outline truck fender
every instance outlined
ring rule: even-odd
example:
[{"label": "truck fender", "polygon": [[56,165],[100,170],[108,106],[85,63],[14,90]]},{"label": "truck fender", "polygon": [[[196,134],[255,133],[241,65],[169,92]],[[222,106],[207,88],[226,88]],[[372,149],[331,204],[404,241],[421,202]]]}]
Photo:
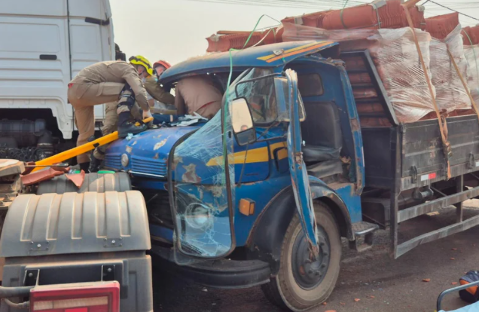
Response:
[{"label": "truck fender", "polygon": [[327,204],[330,209],[334,215],[337,222],[339,226],[341,236],[345,237],[349,240],[354,240],[354,234],[352,230],[352,224],[350,214],[348,209],[346,205],[342,199],[338,195],[335,191],[322,182],[310,181],[311,192],[313,200],[320,200]]},{"label": "truck fender", "polygon": [[[286,231],[296,211],[296,205],[293,191],[291,185],[278,193],[266,206],[260,214],[252,228],[247,241],[248,251],[248,257],[261,260],[269,263],[271,268],[271,274],[276,275],[279,269],[281,249],[282,242]],[[320,200],[326,203],[333,213],[339,225],[341,236],[347,237],[349,240],[353,239],[353,235],[349,213],[346,206],[339,196],[332,189],[321,183],[311,182],[310,186],[313,200]]]}]

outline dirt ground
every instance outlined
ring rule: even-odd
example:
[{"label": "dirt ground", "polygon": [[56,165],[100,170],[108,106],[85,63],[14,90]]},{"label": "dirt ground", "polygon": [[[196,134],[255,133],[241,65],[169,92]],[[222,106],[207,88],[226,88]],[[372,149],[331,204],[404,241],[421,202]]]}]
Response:
[{"label": "dirt ground", "polygon": [[[349,251],[345,245],[340,276],[335,290],[325,304],[310,310],[317,312],[332,310],[339,312],[386,311],[394,312],[417,311],[433,312],[436,308],[436,299],[440,292],[451,287],[467,271],[479,268],[479,241],[479,227],[466,231],[419,247],[396,260],[390,258],[388,254],[389,234],[380,230],[375,240],[375,247],[371,250],[361,253]],[[167,272],[156,270],[154,280],[155,311],[181,312],[186,311],[236,312],[243,311],[255,312],[264,311],[282,311],[268,302],[259,287],[240,290],[225,290],[209,288],[179,279]],[[437,215],[418,217],[408,224],[400,225],[404,237],[418,234],[450,223],[455,212],[451,209],[445,209]],[[450,311],[465,305],[455,293],[445,297],[443,308]],[[478,214],[477,204],[468,202],[465,217]],[[430,279],[425,283],[423,279]]]}]

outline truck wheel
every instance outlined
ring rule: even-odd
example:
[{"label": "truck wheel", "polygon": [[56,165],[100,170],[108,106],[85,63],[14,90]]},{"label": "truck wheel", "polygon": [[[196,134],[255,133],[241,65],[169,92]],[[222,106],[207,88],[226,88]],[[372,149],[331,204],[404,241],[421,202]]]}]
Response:
[{"label": "truck wheel", "polygon": [[267,284],[262,285],[262,289],[266,297],[274,304],[282,308],[287,308],[293,311],[304,311],[325,301],[333,291],[339,275],[342,246],[338,226],[333,215],[325,204],[318,202],[314,203],[320,249],[319,259],[313,262],[309,260],[308,244],[304,237],[299,217],[295,214],[285,234],[281,248],[280,267],[278,274]]}]

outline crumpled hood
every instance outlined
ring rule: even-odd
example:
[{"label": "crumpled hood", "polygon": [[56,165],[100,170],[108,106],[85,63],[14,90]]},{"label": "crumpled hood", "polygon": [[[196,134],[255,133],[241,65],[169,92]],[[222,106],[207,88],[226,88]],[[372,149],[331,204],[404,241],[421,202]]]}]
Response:
[{"label": "crumpled hood", "polygon": [[[146,131],[137,135],[130,139],[117,140],[110,145],[106,152],[105,159],[105,166],[110,169],[129,171],[133,174],[148,176],[166,177],[168,156],[174,144],[185,135],[199,128],[201,126],[190,126],[188,127],[176,127],[155,129]],[[125,167],[125,157],[128,157],[128,162]]]}]

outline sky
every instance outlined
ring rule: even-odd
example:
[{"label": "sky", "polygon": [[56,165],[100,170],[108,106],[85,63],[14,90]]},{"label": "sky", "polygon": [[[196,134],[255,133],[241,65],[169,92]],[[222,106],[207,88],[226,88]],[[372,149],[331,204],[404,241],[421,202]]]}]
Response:
[{"label": "sky", "polygon": [[[119,44],[121,49],[129,56],[139,54],[145,56],[152,63],[160,59],[168,61],[172,65],[192,57],[206,54],[207,43],[206,38],[220,30],[235,30],[252,31],[261,16],[265,13],[271,17],[263,17],[257,28],[262,28],[275,25],[286,16],[295,16],[330,9],[342,9],[345,0],[259,0],[255,1],[241,0],[110,0],[113,18],[115,42]],[[479,5],[477,0],[433,0],[436,2],[465,13],[479,18]],[[450,13],[452,12],[433,3],[425,3],[426,17]],[[477,25],[479,21],[461,16],[460,20],[462,27]],[[349,0],[347,6],[356,5],[360,2],[370,2],[363,0]],[[254,5],[237,4],[246,1],[254,3]],[[283,7],[273,4],[278,2],[286,3]]]}]

